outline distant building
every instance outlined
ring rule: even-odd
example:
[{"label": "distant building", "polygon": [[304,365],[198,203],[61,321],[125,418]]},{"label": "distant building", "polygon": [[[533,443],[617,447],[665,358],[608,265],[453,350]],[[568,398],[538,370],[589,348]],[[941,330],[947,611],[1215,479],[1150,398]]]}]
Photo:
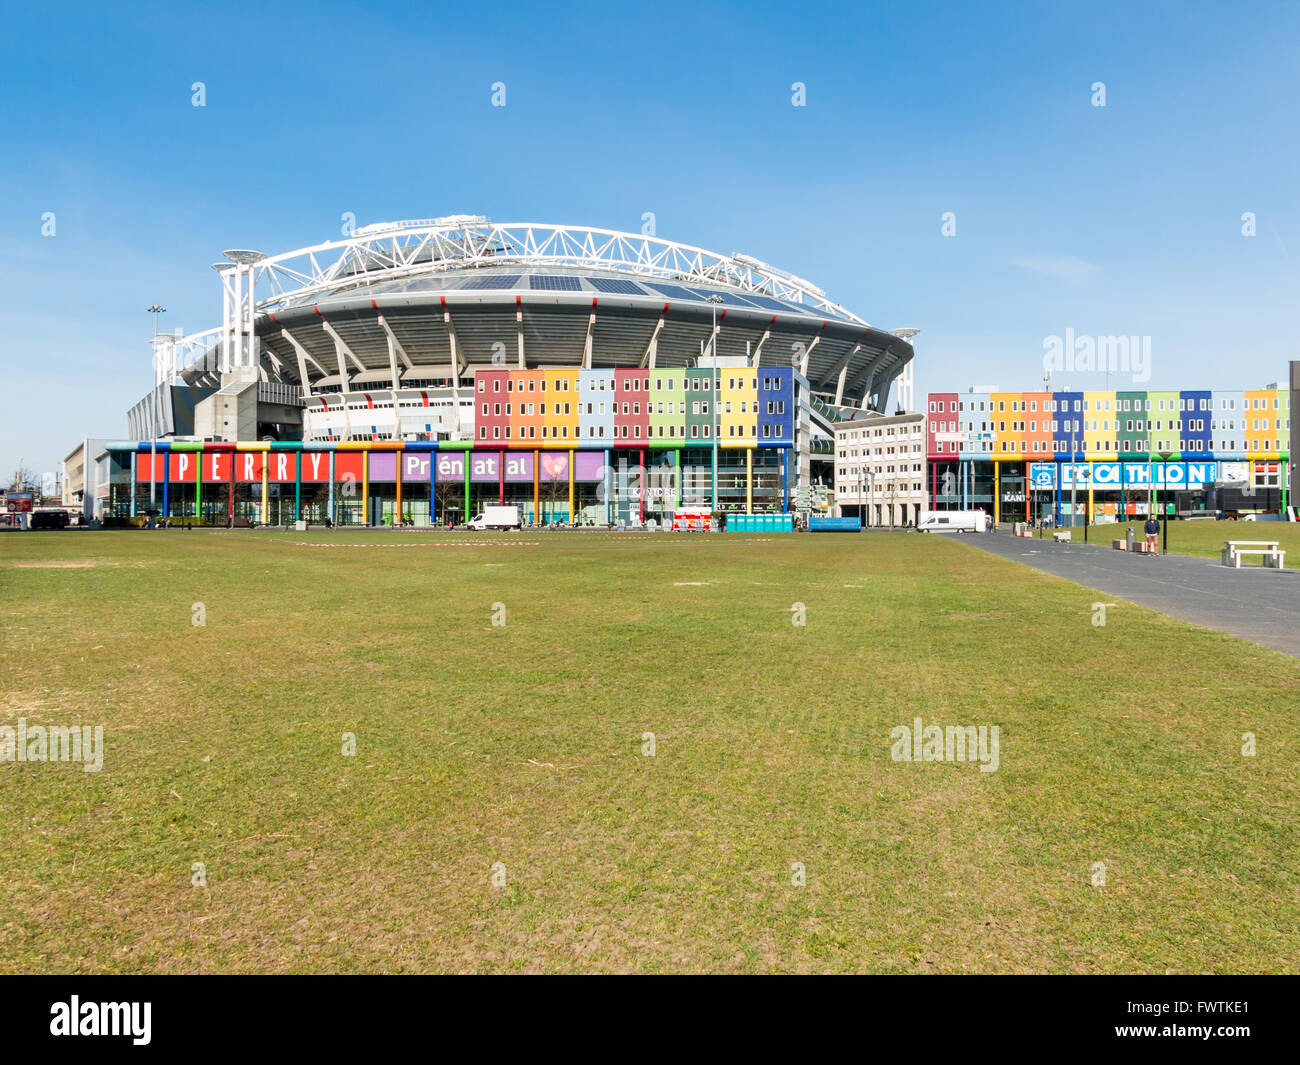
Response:
[{"label": "distant building", "polygon": [[107,439],[87,438],[80,442],[63,460],[62,493],[62,505],[67,509],[80,509],[84,523],[97,518],[106,505],[108,496],[108,456],[105,449]]},{"label": "distant building", "polygon": [[1087,514],[1101,520],[1137,517],[1153,512],[1278,511],[1288,507],[1292,391],[1276,383],[1261,388],[1239,390],[1001,391],[988,387],[929,394],[926,416],[927,489],[932,509],[987,509],[1000,521],[1019,521],[1030,515],[1069,524]]},{"label": "distant building", "polygon": [[904,526],[915,523],[927,505],[925,486],[925,415],[919,412],[882,415],[864,411],[858,417],[835,423],[835,499],[842,515],[862,517],[865,526]]}]

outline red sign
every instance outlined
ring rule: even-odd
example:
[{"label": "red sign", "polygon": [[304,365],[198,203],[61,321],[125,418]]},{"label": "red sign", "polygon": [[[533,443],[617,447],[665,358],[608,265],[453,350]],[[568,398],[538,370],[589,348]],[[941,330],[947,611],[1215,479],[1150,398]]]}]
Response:
[{"label": "red sign", "polygon": [[137,455],[137,481],[162,481],[164,472],[167,453],[141,453]]},{"label": "red sign", "polygon": [[295,453],[282,451],[268,452],[266,457],[269,465],[269,481],[281,483],[297,481],[297,461],[299,456]]},{"label": "red sign", "polygon": [[233,467],[234,454],[229,452],[208,452],[203,455],[202,475],[205,482],[221,482],[230,480]]},{"label": "red sign", "polygon": [[173,482],[194,482],[196,478],[200,454],[193,452],[179,452],[168,454],[168,479]]},{"label": "red sign", "polygon": [[339,482],[350,481],[360,482],[363,478],[363,462],[365,457],[362,453],[350,452],[337,452],[335,459],[335,477]]},{"label": "red sign", "polygon": [[33,509],[33,493],[14,493],[6,496],[6,510],[10,513],[30,513]]},{"label": "red sign", "polygon": [[256,483],[261,481],[263,466],[263,454],[259,452],[237,452],[233,457],[234,461],[235,479],[240,482],[249,482]]},{"label": "red sign", "polygon": [[302,481],[307,482],[321,482],[328,481],[330,465],[328,452],[302,452],[299,457],[302,465]]}]

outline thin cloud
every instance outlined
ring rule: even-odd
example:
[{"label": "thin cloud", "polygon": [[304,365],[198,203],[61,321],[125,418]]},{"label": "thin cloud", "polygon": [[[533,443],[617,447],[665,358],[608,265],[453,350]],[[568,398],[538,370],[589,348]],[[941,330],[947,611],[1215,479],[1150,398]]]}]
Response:
[{"label": "thin cloud", "polygon": [[1098,269],[1095,265],[1073,256],[1038,256],[1015,260],[1014,265],[1041,275],[1063,279],[1077,285],[1089,284],[1097,275]]}]

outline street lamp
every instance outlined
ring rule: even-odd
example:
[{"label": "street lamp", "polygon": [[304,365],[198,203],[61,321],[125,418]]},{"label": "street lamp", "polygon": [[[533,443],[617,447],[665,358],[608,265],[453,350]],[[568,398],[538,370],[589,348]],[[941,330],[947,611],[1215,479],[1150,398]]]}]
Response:
[{"label": "street lamp", "polygon": [[[154,511],[156,507],[156,468],[157,446],[157,427],[151,440],[150,461],[150,512]],[[158,337],[158,321],[159,315],[166,312],[166,308],[157,303],[153,303],[146,310],[154,316],[154,336]],[[134,508],[134,499],[131,504]]]},{"label": "street lamp", "polygon": [[717,319],[717,307],[724,302],[722,296],[715,294],[707,297],[705,301],[712,306],[713,325],[710,346],[713,368],[713,386],[710,400],[713,414],[712,423],[712,509],[715,514],[718,510],[718,497],[717,493],[718,471],[718,397],[720,381],[718,376],[717,347],[718,332]]},{"label": "street lamp", "polygon": [[858,475],[857,481],[858,485],[857,497],[864,528],[867,527],[866,516],[867,512],[864,497],[864,487],[863,483],[865,474],[865,468],[861,463],[861,456],[859,456]]}]

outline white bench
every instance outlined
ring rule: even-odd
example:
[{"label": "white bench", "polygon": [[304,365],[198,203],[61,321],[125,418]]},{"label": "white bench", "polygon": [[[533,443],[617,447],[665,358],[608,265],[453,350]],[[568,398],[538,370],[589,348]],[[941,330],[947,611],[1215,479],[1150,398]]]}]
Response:
[{"label": "white bench", "polygon": [[1223,565],[1241,569],[1242,557],[1248,555],[1260,555],[1264,566],[1268,568],[1284,568],[1285,551],[1281,550],[1277,541],[1241,541],[1227,540],[1221,552],[1221,561]]},{"label": "white bench", "polygon": [[1053,540],[1056,542],[1071,542],[1071,531],[1058,531],[1053,533]]}]

